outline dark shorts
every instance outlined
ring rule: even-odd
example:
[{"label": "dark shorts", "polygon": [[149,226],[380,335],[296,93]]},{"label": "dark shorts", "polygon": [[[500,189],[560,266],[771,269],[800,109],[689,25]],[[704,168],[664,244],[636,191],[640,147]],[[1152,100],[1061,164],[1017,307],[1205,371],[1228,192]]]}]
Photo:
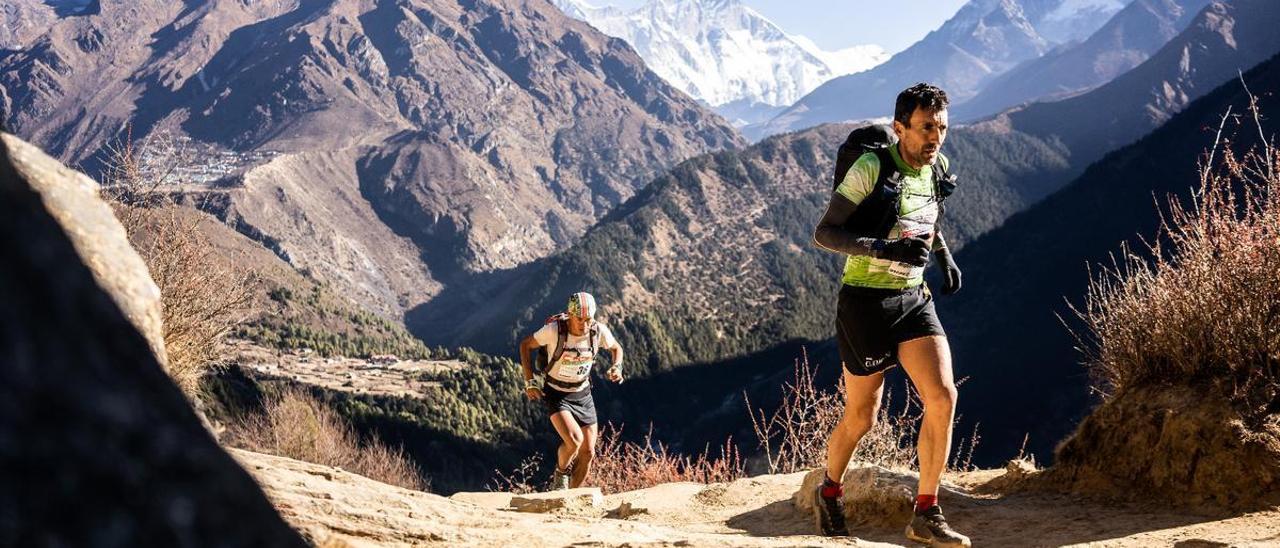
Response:
[{"label": "dark shorts", "polygon": [[554,414],[560,411],[568,411],[579,424],[584,426],[597,423],[597,415],[590,388],[575,392],[563,392],[548,385],[543,392],[543,401],[547,408],[548,415]]},{"label": "dark shorts", "polygon": [[914,288],[899,290],[866,288],[843,285],[839,293],[836,320],[836,337],[840,355],[845,369],[854,375],[865,376],[880,372],[899,364],[897,349],[899,343],[927,336],[946,336],[937,316],[932,296],[923,284]]}]

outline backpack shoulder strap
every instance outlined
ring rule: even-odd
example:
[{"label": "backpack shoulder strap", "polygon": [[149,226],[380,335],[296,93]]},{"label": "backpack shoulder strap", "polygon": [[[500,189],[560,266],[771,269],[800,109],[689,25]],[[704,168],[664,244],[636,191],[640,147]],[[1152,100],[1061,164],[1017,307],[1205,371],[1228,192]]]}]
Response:
[{"label": "backpack shoulder strap", "polygon": [[872,191],[874,193],[878,188],[882,186],[899,171],[891,153],[887,147],[880,148],[871,150],[877,156],[879,163],[878,175]]},{"label": "backpack shoulder strap", "polygon": [[940,152],[931,167],[931,170],[935,196],[940,205],[944,201],[954,192],[956,186],[956,177],[950,173],[948,162],[943,162]]},{"label": "backpack shoulder strap", "polygon": [[597,340],[599,337],[599,331],[598,324],[593,323],[593,324],[588,333],[590,340],[589,344],[591,353],[593,357],[597,354]]},{"label": "backpack shoulder strap", "polygon": [[553,365],[561,359],[565,350],[567,343],[568,330],[566,320],[562,318],[555,319],[557,331],[557,346],[549,360],[548,365]]}]

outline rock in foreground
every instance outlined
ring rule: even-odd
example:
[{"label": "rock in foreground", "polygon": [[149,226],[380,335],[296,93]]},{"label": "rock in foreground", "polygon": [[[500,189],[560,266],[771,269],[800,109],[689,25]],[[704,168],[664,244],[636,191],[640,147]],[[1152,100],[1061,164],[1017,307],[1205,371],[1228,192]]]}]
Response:
[{"label": "rock in foreground", "polygon": [[[14,166],[6,137],[0,151],[0,546],[304,546],[301,538],[287,527],[249,476],[221,449],[202,425],[182,394],[161,368],[146,339],[101,286],[108,285],[88,267],[79,241],[94,235],[67,235],[72,229],[49,211],[50,200]],[[103,204],[79,197],[63,201],[64,216],[105,223]],[[46,173],[53,178],[70,174],[54,162]],[[116,257],[97,256],[109,267]]]}]

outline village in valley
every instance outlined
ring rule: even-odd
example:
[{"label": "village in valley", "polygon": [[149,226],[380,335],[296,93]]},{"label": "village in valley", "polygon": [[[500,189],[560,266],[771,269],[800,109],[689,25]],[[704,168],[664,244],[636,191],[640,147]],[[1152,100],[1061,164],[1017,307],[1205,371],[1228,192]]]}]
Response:
[{"label": "village in valley", "polygon": [[324,357],[307,348],[288,350],[266,348],[245,340],[232,340],[231,345],[235,359],[246,371],[262,380],[282,380],[355,394],[419,398],[424,398],[427,391],[439,386],[439,382],[426,380],[430,375],[463,369],[467,365],[459,360],[412,360],[402,359],[392,354],[373,355],[367,358],[333,356]]}]

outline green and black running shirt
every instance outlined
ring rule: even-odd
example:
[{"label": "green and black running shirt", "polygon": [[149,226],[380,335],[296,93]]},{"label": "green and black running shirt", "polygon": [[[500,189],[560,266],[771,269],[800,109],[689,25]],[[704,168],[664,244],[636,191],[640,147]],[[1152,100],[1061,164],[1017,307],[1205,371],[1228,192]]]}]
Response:
[{"label": "green and black running shirt", "polygon": [[[888,239],[916,236],[925,236],[932,245],[939,214],[939,204],[934,189],[931,165],[915,170],[901,159],[897,145],[889,146],[890,153],[902,178],[903,191],[899,200],[899,221],[891,230]],[[886,289],[904,289],[922,285],[924,268],[864,255],[849,255],[846,261],[842,280],[845,285]],[[859,157],[851,167],[835,191],[857,205],[874,189],[881,168],[879,158],[875,153],[869,152]],[[945,171],[949,168],[947,158],[940,153],[938,161]]]}]

